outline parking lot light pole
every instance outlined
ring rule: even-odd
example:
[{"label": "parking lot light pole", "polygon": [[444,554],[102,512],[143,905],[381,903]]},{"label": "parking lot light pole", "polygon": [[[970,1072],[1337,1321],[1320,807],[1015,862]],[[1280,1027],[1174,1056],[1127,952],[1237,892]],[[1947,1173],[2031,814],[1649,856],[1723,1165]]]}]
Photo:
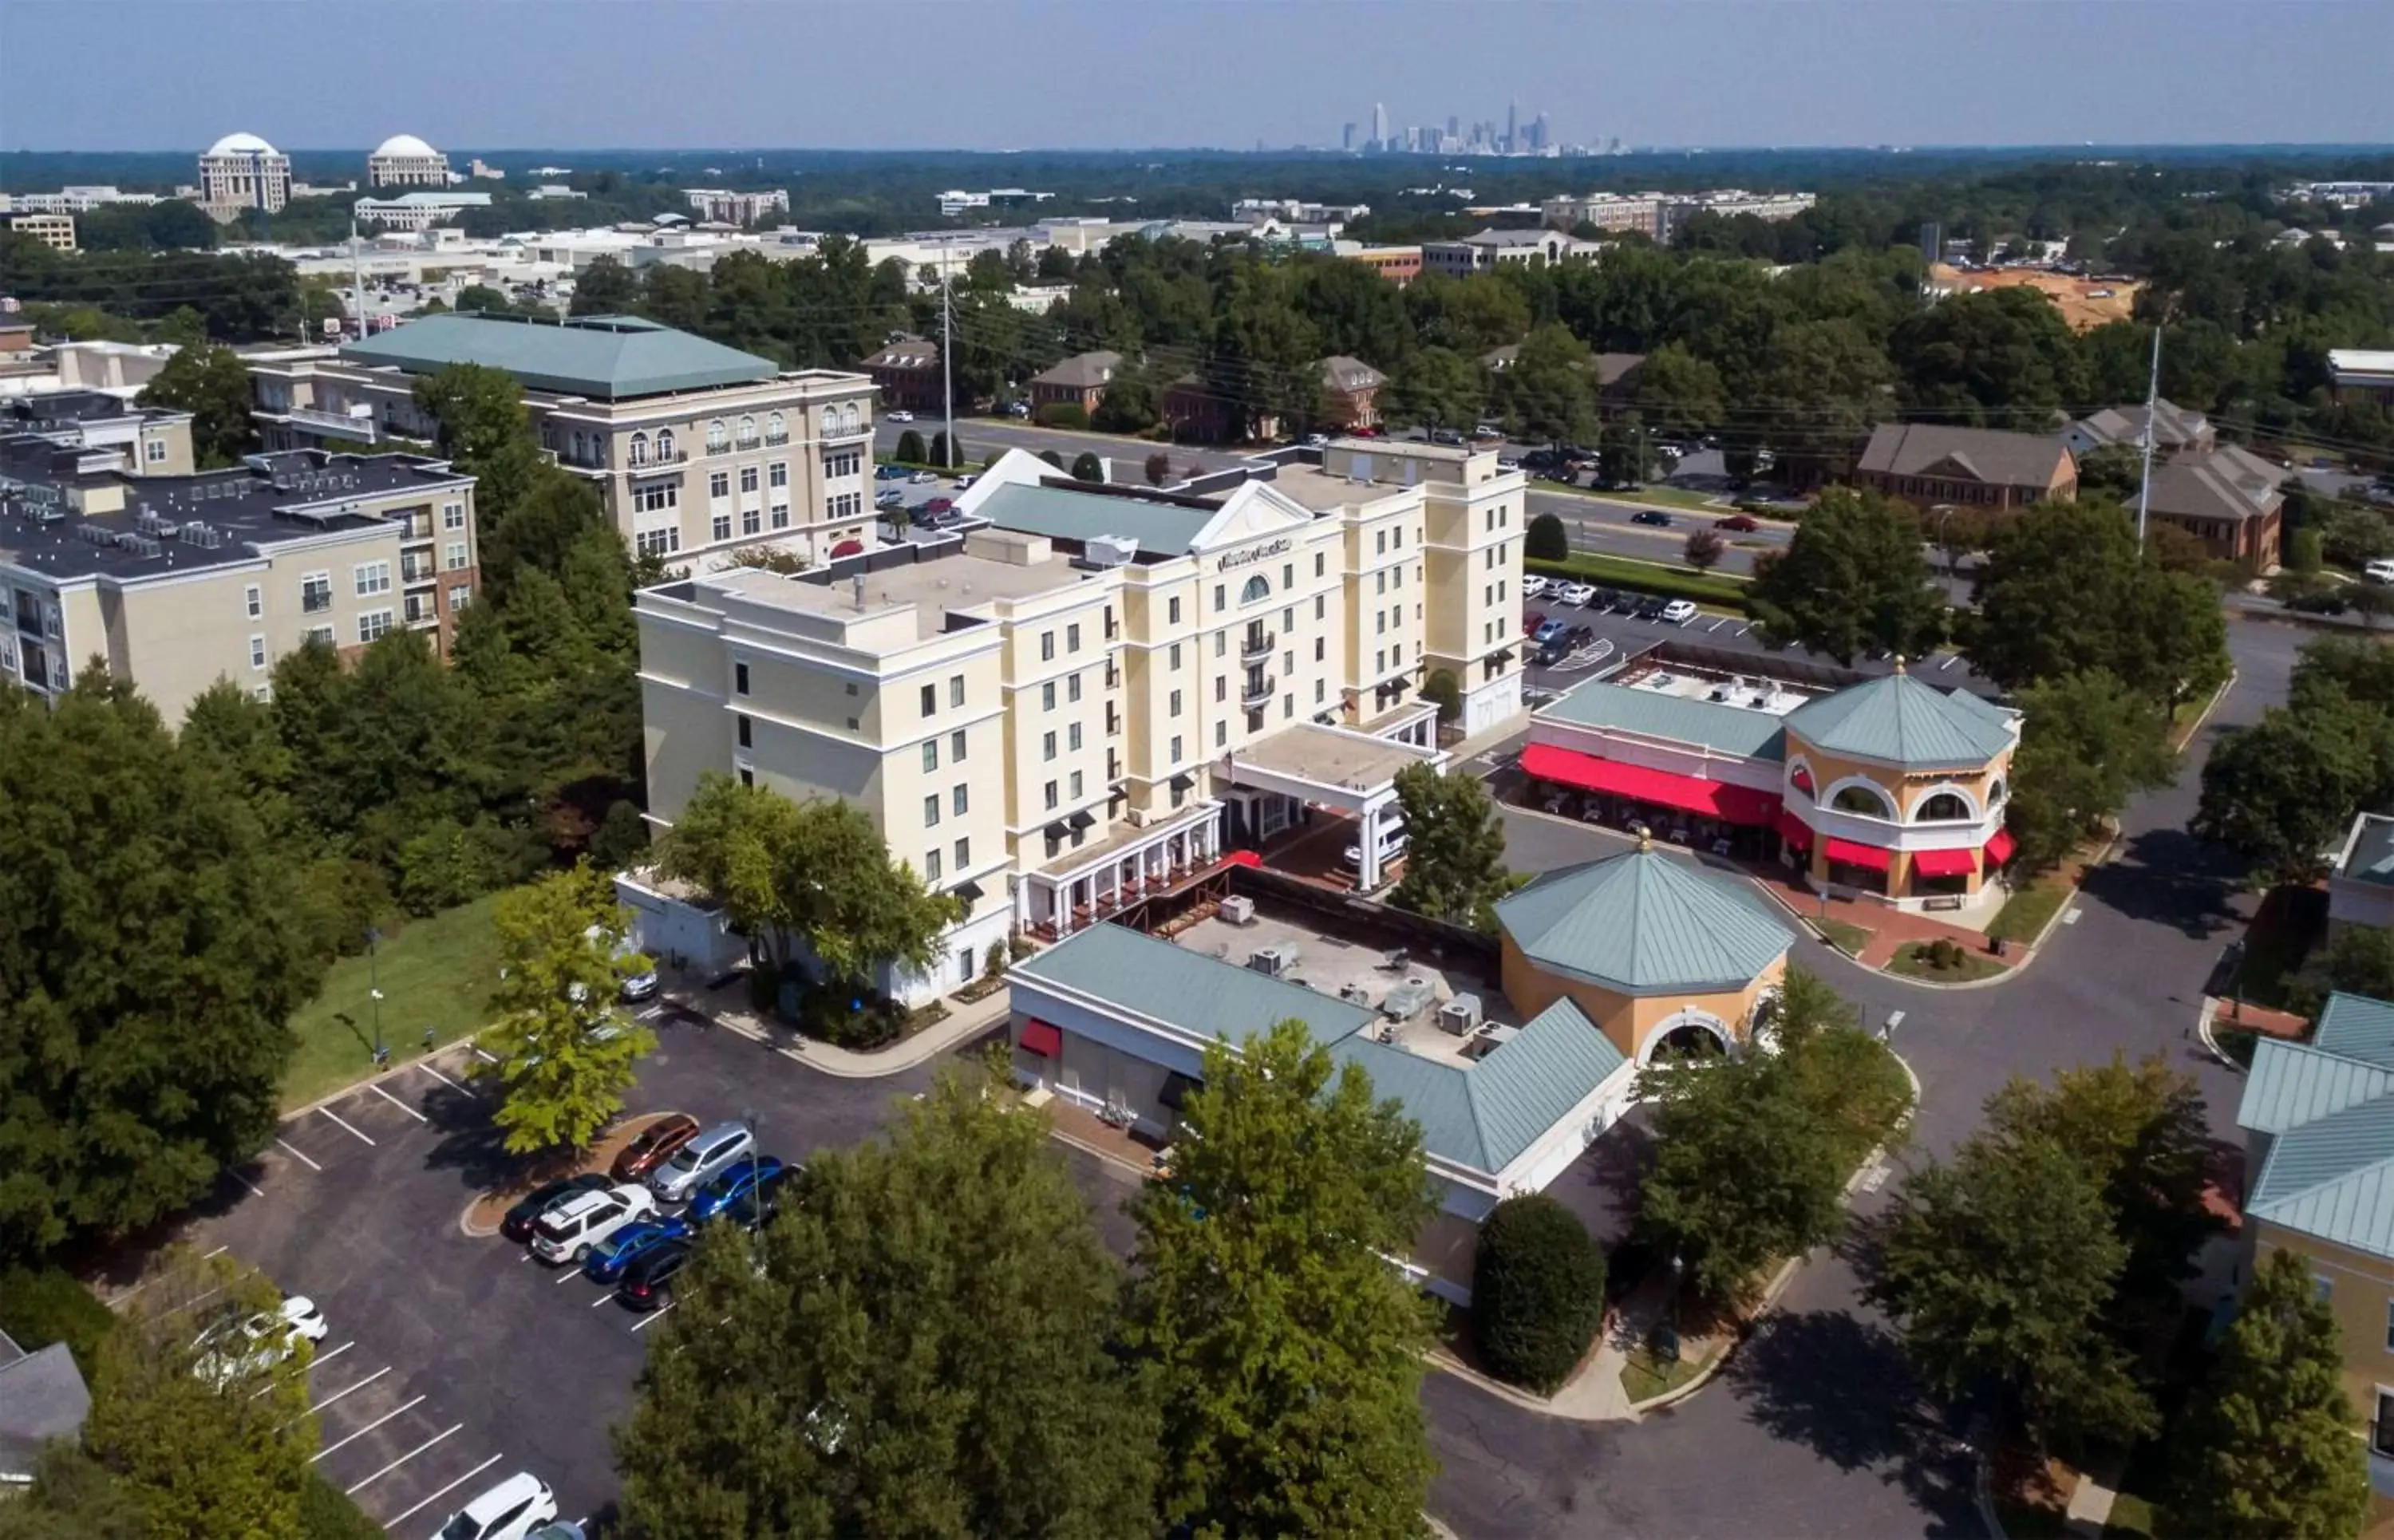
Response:
[{"label": "parking lot light pole", "polygon": [[377,951],[380,935],[378,928],[370,927],[364,931],[369,949],[370,990],[370,1011],[374,1034],[373,1061],[377,1068],[382,1067],[387,1056],[380,1029],[379,1007],[383,996],[378,985],[378,968]]},{"label": "parking lot light pole", "polygon": [[743,1109],[740,1119],[751,1136],[751,1156],[752,1177],[750,1202],[757,1221],[756,1231],[761,1231],[763,1218],[761,1189],[761,1120],[754,1109]]}]

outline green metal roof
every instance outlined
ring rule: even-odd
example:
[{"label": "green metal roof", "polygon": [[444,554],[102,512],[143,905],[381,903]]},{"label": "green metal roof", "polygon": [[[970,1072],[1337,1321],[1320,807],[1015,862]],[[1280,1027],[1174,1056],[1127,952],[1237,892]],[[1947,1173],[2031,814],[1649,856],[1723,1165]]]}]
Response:
[{"label": "green metal roof", "polygon": [[1589,863],[1551,871],[1496,905],[1497,920],[1530,959],[1637,995],[1694,989],[1741,989],[1791,947],[1796,935],[1739,879],[1717,875],[1655,849],[1643,849]]},{"label": "green metal roof", "polygon": [[559,322],[469,314],[442,314],[425,317],[342,347],[343,359],[369,366],[394,366],[412,374],[430,374],[455,362],[479,364],[506,371],[525,388],[606,400],[618,400],[772,379],[778,368],[771,361],[641,319],[619,316],[580,317]]},{"label": "green metal roof", "polygon": [[1785,719],[1788,733],[1827,753],[1920,768],[1966,768],[1982,765],[2012,746],[2006,720],[1997,709],[1973,699],[1966,702],[1901,671],[1849,687],[1800,706]]},{"label": "green metal roof", "polygon": [[1719,754],[1776,761],[1784,758],[1783,719],[1772,714],[1717,703],[1685,698],[1604,681],[1584,683],[1539,710],[1541,718],[1590,727],[1610,728],[1672,742],[1701,744]]},{"label": "green metal roof", "polygon": [[1107,922],[1090,928],[1017,965],[1016,971],[1083,993],[1208,1038],[1221,1038],[1236,1045],[1288,1018],[1303,1021],[1317,1043],[1331,1044],[1352,1035],[1375,1019],[1375,1010]]},{"label": "green metal roof", "polygon": [[1038,485],[1007,484],[996,488],[974,510],[999,527],[1082,543],[1103,534],[1136,538],[1140,551],[1169,555],[1186,554],[1200,533],[1217,516],[1219,509],[1187,507],[1170,504]]},{"label": "green metal roof", "polygon": [[2394,1072],[2301,1045],[2267,1037],[2256,1042],[2254,1061],[2239,1103],[2239,1125],[2259,1132],[2276,1135],[2394,1090]]},{"label": "green metal roof", "polygon": [[1564,999],[1521,1028],[1513,1038],[1470,1064],[1426,1058],[1360,1033],[1333,1046],[1334,1057],[1368,1073],[1376,1095],[1396,1097],[1423,1129],[1425,1148],[1441,1159],[1495,1177],[1627,1061],[1619,1049],[1570,1002]]},{"label": "green metal roof", "polygon": [[2350,856],[2339,866],[2336,875],[2348,880],[2381,885],[2394,885],[2394,818],[2362,812],[2358,819],[2359,827],[2351,842]]},{"label": "green metal roof", "polygon": [[2312,1045],[2265,1037],[2259,1040],[2237,1114],[2240,1126],[2272,1137],[2246,1200],[2246,1213],[2295,1231],[2383,1257],[2394,1257],[2394,1006],[2358,995],[2335,994],[2322,1014]]},{"label": "green metal roof", "polygon": [[2310,1046],[2322,1053],[2334,1054],[2394,1072],[2394,1004],[2358,994],[2339,992],[2331,994],[2318,1018]]}]

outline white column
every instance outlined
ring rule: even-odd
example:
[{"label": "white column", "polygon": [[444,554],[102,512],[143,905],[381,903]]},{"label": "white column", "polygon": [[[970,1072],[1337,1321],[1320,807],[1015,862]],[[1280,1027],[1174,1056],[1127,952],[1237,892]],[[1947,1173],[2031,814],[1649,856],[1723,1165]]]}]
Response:
[{"label": "white column", "polygon": [[1361,856],[1358,883],[1359,891],[1370,892],[1379,885],[1380,874],[1376,836],[1379,821],[1379,803],[1367,801],[1358,819],[1361,836],[1360,847]]}]

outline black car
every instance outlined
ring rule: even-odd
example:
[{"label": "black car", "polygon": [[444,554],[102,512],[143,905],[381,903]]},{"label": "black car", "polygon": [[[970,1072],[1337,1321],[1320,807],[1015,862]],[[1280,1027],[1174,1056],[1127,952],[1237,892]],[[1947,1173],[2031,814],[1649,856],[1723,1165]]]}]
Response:
[{"label": "black car", "polygon": [[1631,521],[1638,524],[1664,527],[1672,526],[1673,519],[1669,513],[1657,509],[1641,509],[1631,515]]},{"label": "black car", "polygon": [[534,1190],[508,1210],[502,1220],[501,1232],[509,1241],[528,1242],[537,1222],[552,1206],[575,1194],[610,1187],[610,1178],[605,1173],[585,1173],[572,1178],[549,1182]]},{"label": "black car", "polygon": [[1538,666],[1553,667],[1568,655],[1569,649],[1559,639],[1541,646],[1532,656],[1532,662]]},{"label": "black car", "polygon": [[1607,588],[1599,588],[1586,608],[1598,612],[1607,612],[1627,608],[1630,602],[1629,597],[1620,592]]},{"label": "black car", "polygon": [[1559,639],[1567,647],[1576,649],[1589,644],[1596,638],[1593,626],[1583,624],[1570,627]]},{"label": "black car", "polygon": [[1657,620],[1662,618],[1669,601],[1661,596],[1649,596],[1638,604],[1636,617],[1642,620]]},{"label": "black car", "polygon": [[643,1252],[625,1267],[615,1295],[628,1308],[644,1312],[661,1309],[671,1300],[672,1280],[685,1268],[693,1253],[688,1242],[671,1242]]}]

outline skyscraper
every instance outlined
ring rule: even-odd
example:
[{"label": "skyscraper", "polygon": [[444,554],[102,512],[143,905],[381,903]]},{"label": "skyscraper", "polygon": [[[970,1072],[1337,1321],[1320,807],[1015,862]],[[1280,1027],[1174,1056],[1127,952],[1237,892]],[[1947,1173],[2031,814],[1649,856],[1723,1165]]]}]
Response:
[{"label": "skyscraper", "polygon": [[1350,121],[1343,125],[1342,148],[1349,152],[1355,149],[1357,127],[1356,124]]},{"label": "skyscraper", "polygon": [[1388,114],[1384,103],[1375,102],[1372,112],[1372,136],[1370,147],[1375,150],[1384,150],[1388,148]]},{"label": "skyscraper", "polygon": [[1517,152],[1520,147],[1518,136],[1518,104],[1508,101],[1507,116],[1503,149],[1507,152]]}]

